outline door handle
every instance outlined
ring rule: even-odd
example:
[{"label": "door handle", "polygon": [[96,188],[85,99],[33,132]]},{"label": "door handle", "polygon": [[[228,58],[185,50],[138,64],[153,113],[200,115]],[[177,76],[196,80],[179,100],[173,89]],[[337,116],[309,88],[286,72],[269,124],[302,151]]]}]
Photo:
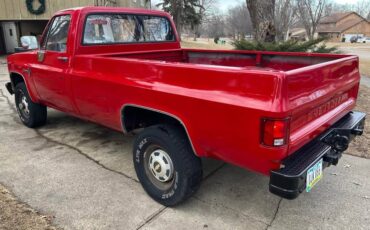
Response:
[{"label": "door handle", "polygon": [[68,61],[68,57],[57,57],[57,59],[63,62],[67,62]]}]

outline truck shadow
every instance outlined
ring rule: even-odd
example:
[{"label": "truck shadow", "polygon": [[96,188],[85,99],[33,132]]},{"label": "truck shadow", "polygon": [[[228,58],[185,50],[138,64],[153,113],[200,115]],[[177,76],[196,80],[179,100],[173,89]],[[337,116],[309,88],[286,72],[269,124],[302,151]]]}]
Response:
[{"label": "truck shadow", "polygon": [[[135,138],[135,134],[124,134],[96,124],[73,117],[55,110],[49,109],[48,112],[48,121],[46,125],[38,129],[41,134],[53,140],[63,143],[65,143],[79,149],[89,156],[99,161],[107,167],[128,174],[130,177],[137,178],[132,163],[132,146]],[[225,165],[223,162],[212,159],[203,158],[204,178],[207,178]]]},{"label": "truck shadow", "polygon": [[[354,195],[352,191],[353,181],[347,175],[350,171],[342,166],[327,169],[323,181],[313,192],[302,194],[298,199],[291,201],[283,201],[278,197],[269,193],[268,188],[269,178],[243,169],[210,159],[203,159],[205,175],[201,188],[192,198],[180,205],[173,208],[167,208],[158,218],[157,224],[161,219],[173,223],[182,223],[184,216],[189,216],[192,220],[212,225],[206,221],[222,218],[223,223],[229,223],[231,227],[240,224],[247,226],[251,229],[263,229],[276,219],[275,223],[279,223],[288,226],[293,222],[314,226],[317,222],[338,225],[333,216],[340,215],[344,223],[348,220],[353,210],[360,213],[365,213],[366,206],[356,206],[344,211],[340,207],[354,202],[347,203],[348,199],[355,199],[358,203],[362,197]],[[53,110],[49,110],[48,124],[37,130],[43,136],[60,143],[64,143],[78,150],[106,168],[126,175],[130,178],[137,180],[132,161],[132,143],[134,139],[133,135],[124,136],[120,133],[98,125],[69,116]],[[334,213],[329,215],[331,219],[324,220],[321,215],[317,215],[318,206],[327,213]],[[356,191],[364,194],[368,186],[365,182],[363,187],[357,186]],[[343,196],[343,200],[336,198],[333,193]],[[313,217],[308,221],[305,216]],[[43,148],[51,148],[46,144]],[[141,188],[139,192],[146,193]],[[345,158],[349,161],[353,158]],[[335,210],[341,210],[340,214]],[[286,218],[289,222],[283,222]],[[298,224],[297,228],[302,225]]]},{"label": "truck shadow", "polygon": [[[49,109],[48,120],[47,125],[39,129],[39,132],[51,139],[70,145],[78,149],[90,157],[98,161],[106,167],[125,174],[132,178],[137,178],[132,162],[132,146],[135,135],[123,135],[123,134],[90,122],[78,119],[57,111]],[[263,216],[267,216],[264,220],[268,221],[273,212],[271,212],[271,204],[277,203],[279,199],[268,192],[268,178],[264,176],[253,173],[237,167],[225,164],[223,162],[211,159],[202,159],[204,171],[204,180],[200,190],[195,197],[210,204],[214,200],[220,203],[223,199],[227,203],[233,203],[232,207],[240,207],[244,206],[251,210],[259,206]],[[258,201],[259,205],[250,205]]]}]

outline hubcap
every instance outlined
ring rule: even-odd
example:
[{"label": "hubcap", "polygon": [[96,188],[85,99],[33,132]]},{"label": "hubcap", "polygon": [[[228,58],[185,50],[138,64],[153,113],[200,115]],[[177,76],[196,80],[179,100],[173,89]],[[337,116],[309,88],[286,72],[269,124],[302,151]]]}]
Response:
[{"label": "hubcap", "polygon": [[27,97],[25,96],[23,92],[22,91],[19,97],[18,106],[19,111],[24,118],[28,118],[30,116],[29,105]]},{"label": "hubcap", "polygon": [[157,150],[152,151],[149,156],[148,167],[153,176],[159,181],[162,182],[167,182],[171,180],[172,179],[174,170],[173,169],[173,164],[171,159],[168,154],[164,150],[160,149],[155,149]]}]

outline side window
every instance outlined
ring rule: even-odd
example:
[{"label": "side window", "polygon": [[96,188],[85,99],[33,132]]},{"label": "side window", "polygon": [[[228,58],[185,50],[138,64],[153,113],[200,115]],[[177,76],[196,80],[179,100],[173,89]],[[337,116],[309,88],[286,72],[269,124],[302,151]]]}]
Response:
[{"label": "side window", "polygon": [[62,15],[64,16],[59,16],[55,17],[50,27],[47,35],[46,42],[43,46],[44,49],[49,50],[61,52],[65,52],[67,47],[67,41],[70,22],[70,15]]},{"label": "side window", "polygon": [[158,17],[147,16],[143,16],[142,18],[141,16],[144,26],[144,36],[146,40],[151,41],[169,41],[174,40],[174,35],[172,31],[172,28],[169,22],[166,18]]}]

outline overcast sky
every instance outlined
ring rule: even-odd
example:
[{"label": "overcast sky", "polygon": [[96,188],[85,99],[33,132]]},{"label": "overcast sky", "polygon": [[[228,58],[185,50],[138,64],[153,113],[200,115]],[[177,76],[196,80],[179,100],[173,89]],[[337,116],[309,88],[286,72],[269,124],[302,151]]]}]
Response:
[{"label": "overcast sky", "polygon": [[[236,5],[238,5],[246,1],[244,0],[217,0],[217,8],[222,11],[228,11],[226,10]],[[355,3],[360,0],[333,0],[333,1],[341,4],[345,4],[347,3],[351,4],[355,4]],[[161,2],[161,0],[152,0],[152,3],[155,4],[159,2]]]}]

